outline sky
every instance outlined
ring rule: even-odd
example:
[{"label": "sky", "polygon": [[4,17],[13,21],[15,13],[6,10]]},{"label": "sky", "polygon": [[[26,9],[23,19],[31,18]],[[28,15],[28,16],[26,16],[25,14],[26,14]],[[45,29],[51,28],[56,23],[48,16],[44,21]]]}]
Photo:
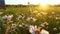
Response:
[{"label": "sky", "polygon": [[47,4],[45,3],[52,4],[60,4],[60,0],[5,0],[5,4],[15,4],[13,5],[22,4],[27,4],[29,2],[32,4],[40,4],[38,3],[43,4]]}]

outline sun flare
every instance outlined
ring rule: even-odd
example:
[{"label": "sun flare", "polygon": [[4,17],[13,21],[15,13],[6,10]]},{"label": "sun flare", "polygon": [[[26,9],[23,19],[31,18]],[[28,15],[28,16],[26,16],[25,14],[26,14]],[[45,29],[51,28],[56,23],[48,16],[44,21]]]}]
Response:
[{"label": "sun flare", "polygon": [[41,6],[46,6],[47,2],[48,4],[47,0],[40,0],[39,2]]},{"label": "sun flare", "polygon": [[44,3],[39,4],[44,7],[44,6],[48,5],[47,4],[43,2]]}]

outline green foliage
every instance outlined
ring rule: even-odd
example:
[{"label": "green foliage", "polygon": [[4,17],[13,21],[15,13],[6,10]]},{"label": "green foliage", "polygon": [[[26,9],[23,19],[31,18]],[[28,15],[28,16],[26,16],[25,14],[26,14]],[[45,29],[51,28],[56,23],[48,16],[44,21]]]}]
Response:
[{"label": "green foliage", "polygon": [[[26,17],[22,20],[19,21],[19,23],[23,23],[35,25],[39,25],[44,22],[48,22],[49,26],[48,24],[47,28],[48,26],[47,30],[52,34],[56,34],[60,32],[60,28],[59,30],[60,24],[60,19],[57,19],[55,18],[57,14],[58,14],[60,18],[60,7],[51,7],[47,10],[43,10],[47,13],[47,15],[40,14],[42,15],[40,16],[41,15],[35,16],[38,14],[33,14],[34,9],[35,10],[39,11],[37,12],[40,13],[44,11],[40,9],[38,9],[34,7],[29,7],[31,8],[25,7],[10,7],[8,8],[7,6],[6,10],[0,10],[0,12],[2,12],[4,13],[0,15],[0,17],[1,17],[5,15],[13,14],[14,16],[12,20],[15,21],[16,21],[17,16],[23,13]],[[27,23],[26,18],[30,16],[34,16],[32,17],[39,19],[35,22],[28,22]],[[1,23],[5,24],[3,23],[8,23],[8,21],[4,21]],[[54,31],[53,28],[57,28],[58,29]],[[49,16],[52,16],[52,18],[47,17]],[[51,13],[54,12],[54,14]],[[46,28],[46,27],[45,26],[45,28]],[[19,30],[20,30],[20,29],[19,28]],[[22,32],[22,31],[21,30],[21,32]]]}]

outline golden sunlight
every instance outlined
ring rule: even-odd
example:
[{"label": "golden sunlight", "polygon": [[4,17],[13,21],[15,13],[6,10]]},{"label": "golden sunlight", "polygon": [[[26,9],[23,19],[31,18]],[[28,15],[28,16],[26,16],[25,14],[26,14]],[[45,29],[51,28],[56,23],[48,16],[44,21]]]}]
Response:
[{"label": "golden sunlight", "polygon": [[60,0],[30,0],[28,1],[32,4],[39,4],[40,5],[40,9],[42,9],[47,10],[49,7],[49,5],[53,5],[60,4]]},{"label": "golden sunlight", "polygon": [[41,6],[44,6],[42,7],[46,6],[47,2],[47,0],[40,0],[39,2]]},{"label": "golden sunlight", "polygon": [[49,9],[48,8],[48,0],[39,0],[40,5],[40,9],[45,10]]}]

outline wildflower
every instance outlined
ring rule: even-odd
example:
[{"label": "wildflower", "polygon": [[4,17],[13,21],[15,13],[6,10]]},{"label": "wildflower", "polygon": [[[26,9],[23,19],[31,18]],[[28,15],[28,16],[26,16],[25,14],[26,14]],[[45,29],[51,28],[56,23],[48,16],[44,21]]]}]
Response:
[{"label": "wildflower", "polygon": [[50,16],[47,17],[52,18],[51,14]]},{"label": "wildflower", "polygon": [[53,28],[54,31],[58,30],[56,29],[58,28]]},{"label": "wildflower", "polygon": [[32,17],[33,21],[34,22],[38,19],[33,18]]},{"label": "wildflower", "polygon": [[22,14],[20,14],[17,18],[18,20],[23,19],[24,19],[25,16]]},{"label": "wildflower", "polygon": [[20,23],[19,26],[19,27],[23,27]]},{"label": "wildflower", "polygon": [[58,34],[60,34],[59,32]]},{"label": "wildflower", "polygon": [[59,28],[60,30],[60,27]]},{"label": "wildflower", "polygon": [[14,30],[16,29],[17,24],[12,24],[11,29]]},{"label": "wildflower", "polygon": [[7,20],[7,17],[9,16],[6,15],[2,17],[3,20]]},{"label": "wildflower", "polygon": [[49,25],[46,21],[45,23],[44,21],[45,25]]},{"label": "wildflower", "polygon": [[55,14],[55,12],[52,12],[52,14]]},{"label": "wildflower", "polygon": [[30,21],[30,17],[29,17],[25,20]]},{"label": "wildflower", "polygon": [[56,19],[60,19],[60,17],[56,17]]},{"label": "wildflower", "polygon": [[0,12],[0,15],[4,13],[2,12]]},{"label": "wildflower", "polygon": [[35,34],[35,31],[34,26],[30,25],[29,31],[31,34]]},{"label": "wildflower", "polygon": [[43,29],[42,29],[40,33],[41,34],[49,34],[49,32]]},{"label": "wildflower", "polygon": [[58,17],[59,17],[59,14],[55,15]]},{"label": "wildflower", "polygon": [[34,21],[38,20],[32,17],[28,17],[26,20],[30,22],[31,21],[32,22],[36,22]]},{"label": "wildflower", "polygon": [[8,20],[11,20],[13,17],[13,15],[8,15]]},{"label": "wildflower", "polygon": [[45,27],[45,25],[43,24],[41,24],[41,27]]}]

